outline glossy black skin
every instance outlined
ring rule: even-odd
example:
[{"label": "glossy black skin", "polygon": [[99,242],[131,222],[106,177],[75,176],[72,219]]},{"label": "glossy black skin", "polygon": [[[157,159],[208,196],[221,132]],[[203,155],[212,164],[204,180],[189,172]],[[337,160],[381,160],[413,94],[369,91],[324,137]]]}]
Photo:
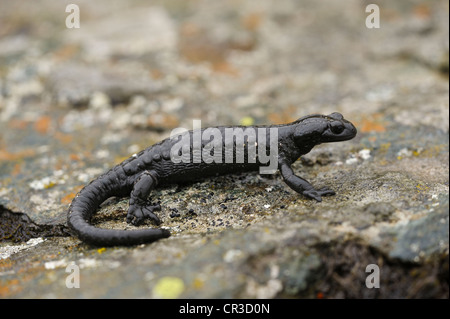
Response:
[{"label": "glossy black skin", "polygon": [[[90,244],[99,246],[132,245],[150,242],[170,236],[170,231],[163,229],[117,230],[97,228],[90,224],[90,219],[101,203],[112,196],[123,197],[130,196],[129,207],[127,215],[127,222],[138,225],[146,218],[150,218],[156,225],[160,224],[159,218],[154,214],[154,210],[160,210],[159,204],[152,205],[148,200],[151,190],[158,185],[192,181],[224,174],[243,172],[257,171],[268,163],[249,163],[245,162],[241,164],[231,163],[188,163],[174,163],[170,158],[170,150],[178,140],[168,138],[146,149],[124,161],[93,181],[81,190],[71,203],[68,213],[68,224],[80,239]],[[310,183],[294,174],[291,166],[300,156],[308,153],[313,147],[322,143],[350,140],[356,135],[357,131],[353,124],[346,120],[338,113],[333,113],[329,115],[310,115],[288,124],[261,127],[278,129],[278,168],[286,184],[297,192],[309,198],[321,201],[323,196],[334,195],[333,191],[326,188],[317,190]],[[217,127],[222,134],[226,127]]]}]

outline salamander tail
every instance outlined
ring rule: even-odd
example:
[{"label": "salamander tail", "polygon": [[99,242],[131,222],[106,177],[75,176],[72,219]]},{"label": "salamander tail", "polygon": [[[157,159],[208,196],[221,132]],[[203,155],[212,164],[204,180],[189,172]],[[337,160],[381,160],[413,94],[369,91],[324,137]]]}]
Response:
[{"label": "salamander tail", "polygon": [[75,210],[69,215],[68,223],[82,241],[95,246],[116,246],[120,245],[127,246],[153,242],[162,238],[166,238],[170,236],[170,232],[165,229],[120,230],[106,229],[98,228],[90,224],[79,214]]},{"label": "salamander tail", "polygon": [[79,192],[70,205],[68,215],[68,224],[78,237],[82,240],[92,245],[99,246],[134,245],[153,242],[159,239],[169,237],[171,233],[167,230],[154,228],[134,230],[119,230],[98,228],[90,224],[91,217],[96,211],[101,203],[108,198],[115,195],[125,195],[118,193],[118,187],[115,187],[116,173],[112,170],[89,184]]}]

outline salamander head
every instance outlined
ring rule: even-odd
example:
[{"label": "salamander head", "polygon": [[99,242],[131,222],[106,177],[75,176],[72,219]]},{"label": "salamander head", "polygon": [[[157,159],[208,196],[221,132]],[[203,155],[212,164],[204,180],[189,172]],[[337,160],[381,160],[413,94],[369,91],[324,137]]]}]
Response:
[{"label": "salamander head", "polygon": [[306,143],[316,145],[323,143],[349,140],[356,136],[357,131],[354,125],[350,122],[344,119],[340,113],[335,112],[329,115],[311,115],[300,119],[293,123],[296,125],[294,135],[294,139],[298,145],[303,145]]}]

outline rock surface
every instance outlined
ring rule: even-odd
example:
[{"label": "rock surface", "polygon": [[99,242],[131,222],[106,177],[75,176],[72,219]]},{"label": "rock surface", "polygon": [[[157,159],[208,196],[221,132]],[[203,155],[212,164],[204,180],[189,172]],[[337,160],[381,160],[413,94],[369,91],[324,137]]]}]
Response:
[{"label": "rock surface", "polygon": [[[448,298],[449,206],[449,82],[448,3],[443,1],[380,1],[380,29],[366,28],[366,4],[359,1],[238,1],[154,2],[117,0],[105,2],[78,1],[82,19],[80,29],[66,29],[66,4],[51,1],[2,3],[0,22],[0,298],[344,298]],[[170,135],[174,127],[192,128],[192,119],[202,119],[202,126],[283,123],[311,113],[328,114],[337,110],[357,125],[359,133],[353,141],[318,146],[295,164],[295,171],[316,186],[333,188],[337,194],[318,203],[298,195],[284,185],[279,174],[270,177],[253,174],[224,176],[189,185],[171,186],[159,189],[151,195],[161,201],[163,226],[169,228],[173,236],[152,244],[133,247],[94,248],[69,235],[66,225],[66,212],[72,198],[87,182],[132,154]],[[126,224],[127,199],[117,199],[102,207],[94,220],[98,227],[131,229],[136,227]],[[379,288],[368,288],[366,284],[372,264],[380,269]],[[80,288],[71,288],[71,269],[80,269]]]}]

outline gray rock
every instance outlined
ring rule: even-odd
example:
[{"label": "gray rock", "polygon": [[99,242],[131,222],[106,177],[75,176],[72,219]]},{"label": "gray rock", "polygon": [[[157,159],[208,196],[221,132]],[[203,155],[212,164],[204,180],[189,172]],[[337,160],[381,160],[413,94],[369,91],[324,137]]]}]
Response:
[{"label": "gray rock", "polygon": [[[65,29],[62,7],[46,0],[20,8],[12,2],[4,2],[0,15],[0,268],[1,298],[439,298],[448,298],[449,205],[448,42],[448,2],[437,1],[381,2],[381,29],[367,29],[365,5],[358,1],[288,1],[194,2],[174,1],[151,6],[143,1],[81,4],[81,29]],[[106,248],[88,246],[66,232],[66,209],[80,188],[101,173],[138,151],[169,136],[173,127],[191,128],[193,119],[202,119],[202,126],[283,123],[311,113],[328,113],[339,111],[358,126],[358,136],[350,142],[321,145],[295,163],[294,170],[317,187],[329,187],[338,193],[317,203],[300,196],[283,184],[280,176],[238,175],[220,177],[188,185],[175,185],[155,190],[151,199],[161,201],[160,219],[173,236],[149,245]],[[111,199],[102,206],[92,222],[103,228],[135,229],[124,221],[128,204],[126,199]],[[368,265],[380,267],[380,288],[368,288],[366,282]],[[65,286],[72,265],[78,266],[81,274],[80,289]],[[139,227],[154,227],[149,223]]]}]

